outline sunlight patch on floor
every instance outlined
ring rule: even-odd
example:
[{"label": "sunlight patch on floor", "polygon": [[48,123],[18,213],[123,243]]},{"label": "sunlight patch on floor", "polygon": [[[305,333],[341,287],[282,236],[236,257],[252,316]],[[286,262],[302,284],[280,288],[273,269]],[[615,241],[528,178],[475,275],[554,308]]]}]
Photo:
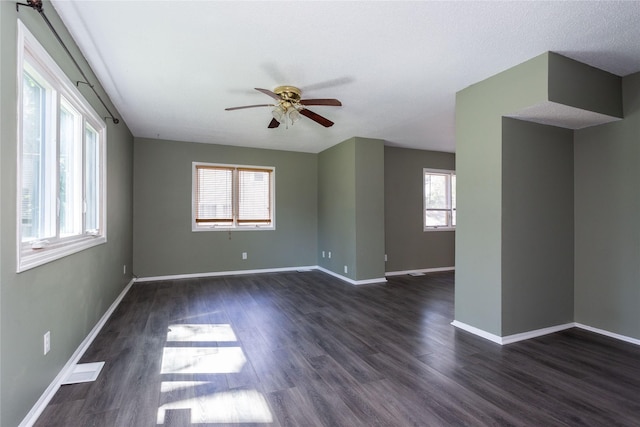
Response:
[{"label": "sunlight patch on floor", "polygon": [[227,324],[175,324],[169,326],[167,337],[167,341],[172,341],[183,342],[187,341],[192,342],[235,342],[237,339],[231,325]]},{"label": "sunlight patch on floor", "polygon": [[241,371],[247,360],[241,347],[164,347],[163,352],[161,374],[212,374],[237,373]]},{"label": "sunlight patch on floor", "polygon": [[159,407],[157,415],[157,424],[161,425],[165,423],[166,410],[190,410],[191,424],[210,423],[270,423],[274,421],[266,400],[262,393],[255,390],[236,390],[234,391],[220,392],[194,398],[168,403]]},{"label": "sunlight patch on floor", "polygon": [[162,381],[161,384],[161,393],[169,393],[184,390],[189,388],[194,387],[204,386],[211,383],[208,381]]}]

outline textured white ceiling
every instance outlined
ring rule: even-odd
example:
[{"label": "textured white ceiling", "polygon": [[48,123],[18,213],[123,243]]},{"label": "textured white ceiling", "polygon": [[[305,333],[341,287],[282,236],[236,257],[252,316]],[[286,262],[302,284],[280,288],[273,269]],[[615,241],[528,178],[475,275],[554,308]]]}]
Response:
[{"label": "textured white ceiling", "polygon": [[[92,66],[99,79],[135,136],[299,151],[318,152],[353,136],[384,139],[389,145],[455,152],[454,113],[456,91],[547,51],[553,51],[622,76],[640,71],[640,2],[527,2],[284,1],[81,1],[55,0],[51,1]],[[280,85],[293,85],[304,89],[303,98],[339,98],[343,107],[311,106],[311,110],[337,123],[327,129],[305,118],[288,128],[266,129],[271,117],[269,107],[225,112],[224,107],[269,103],[271,99],[252,88],[272,89]]]},{"label": "textured white ceiling", "polygon": [[545,101],[508,114],[507,117],[548,125],[575,130],[621,120],[620,118],[615,117],[603,114],[549,101]]}]

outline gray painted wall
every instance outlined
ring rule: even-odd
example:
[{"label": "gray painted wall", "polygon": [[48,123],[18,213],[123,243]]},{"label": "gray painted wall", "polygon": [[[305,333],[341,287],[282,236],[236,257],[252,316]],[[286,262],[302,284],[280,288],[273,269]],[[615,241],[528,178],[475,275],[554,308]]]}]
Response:
[{"label": "gray painted wall", "polygon": [[[132,264],[132,181],[133,139],[124,121],[117,125],[107,121],[107,203],[107,243],[21,273],[16,275],[16,159],[17,153],[16,118],[16,23],[19,16],[72,80],[77,80],[78,73],[37,12],[23,7],[17,14],[15,2],[4,2],[0,3],[0,48],[2,59],[0,74],[1,101],[0,156],[0,197],[2,201],[0,257],[0,340],[1,426],[17,426],[98,321],[131,279],[131,274],[123,275],[123,265],[127,265],[130,273]],[[44,10],[94,84],[98,83],[50,4],[45,1]],[[107,114],[91,91],[81,85],[81,90],[93,107],[102,115]],[[51,330],[51,352],[43,357],[43,334]],[[110,109],[117,114],[111,104]]]},{"label": "gray painted wall", "polygon": [[384,185],[385,207],[384,224],[387,261],[385,268],[387,272],[403,271],[455,266],[455,231],[423,231],[423,196],[424,192],[423,175],[423,168],[455,170],[455,154],[386,146],[384,150]]},{"label": "gray painted wall", "polygon": [[621,78],[612,74],[552,52],[549,55],[548,73],[549,77],[548,88],[548,100],[554,102],[615,117],[623,117],[622,104]]},{"label": "gray painted wall", "polygon": [[376,139],[356,138],[355,154],[356,188],[356,255],[355,276],[357,280],[379,279],[384,278],[385,268],[384,260],[385,246],[385,231],[384,208],[385,204],[384,183],[384,148],[383,141]]},{"label": "gray painted wall", "polygon": [[622,79],[624,110],[624,121],[575,131],[575,320],[580,323],[638,339],[640,338],[640,228],[638,220],[640,216],[640,122],[640,72]]},{"label": "gray painted wall", "polygon": [[[10,95],[5,96],[5,85],[9,85],[9,79],[4,77],[10,70],[4,70],[4,59],[0,63],[0,147],[5,138],[3,129],[7,122],[3,119],[6,111],[13,107],[9,104]],[[0,423],[2,423],[2,410],[3,402],[2,385],[2,323],[2,299],[3,279],[2,250],[0,243]],[[12,54],[11,41],[11,37],[5,37],[4,32],[0,30],[0,58],[5,58]],[[8,16],[8,9],[5,5],[0,4],[0,29],[6,28]],[[0,242],[5,241],[3,223],[3,209],[0,209]],[[2,162],[0,159],[0,197],[2,196],[3,170]],[[15,39],[13,44],[15,45]]]},{"label": "gray painted wall", "polygon": [[[382,190],[384,183],[384,154],[383,141],[363,138],[351,138],[318,154],[318,265],[333,272],[353,280],[364,280],[384,278],[384,195]],[[348,272],[344,273],[344,266],[348,266]],[[321,258],[324,250],[326,258]]]},{"label": "gray painted wall", "polygon": [[572,130],[503,118],[502,171],[502,336],[573,322],[573,245],[574,239],[573,184],[573,134]]},{"label": "gray painted wall", "polygon": [[[204,144],[135,138],[134,158],[134,273],[140,277],[152,277],[172,275],[316,265],[317,229],[317,158],[315,154]],[[215,231],[191,232],[192,198],[192,165],[193,161],[202,162],[276,167],[275,198],[276,230],[250,231]],[[248,252],[248,259],[242,260],[242,252]]]},{"label": "gray painted wall", "polygon": [[502,330],[502,265],[502,116],[516,110],[545,101],[547,97],[548,54],[543,54],[506,71],[458,92],[456,99],[456,163],[457,185],[456,268],[455,313],[456,320],[499,336]]},{"label": "gray painted wall", "polygon": [[[355,271],[344,274],[343,265],[356,265],[356,251],[355,220],[356,216],[355,147],[355,137],[336,145],[318,154],[318,265],[336,273],[351,278],[355,278]],[[326,253],[322,258],[322,251]]]},{"label": "gray painted wall", "polygon": [[[458,221],[456,241],[456,320],[500,336],[508,335],[576,321],[632,337],[640,335],[637,256],[640,244],[639,233],[633,230],[640,205],[640,198],[629,186],[639,178],[637,170],[638,151],[637,82],[633,77],[625,79],[625,118],[622,122],[576,131],[572,148],[571,131],[500,118],[510,112],[548,100],[619,117],[621,94],[620,78],[550,52],[464,90],[458,94],[456,116],[458,196]],[[540,212],[540,205],[553,207],[550,211]]]}]

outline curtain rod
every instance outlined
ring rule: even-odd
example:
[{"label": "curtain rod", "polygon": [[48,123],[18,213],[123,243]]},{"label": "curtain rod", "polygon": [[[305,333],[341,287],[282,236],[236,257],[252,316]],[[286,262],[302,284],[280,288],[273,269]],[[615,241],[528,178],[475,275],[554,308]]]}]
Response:
[{"label": "curtain rod", "polygon": [[20,6],[27,6],[37,11],[41,15],[45,22],[74,64],[80,73],[84,80],[85,81],[77,81],[75,86],[79,86],[80,83],[85,84],[90,88],[106,110],[109,116],[104,118],[110,118],[114,124],[118,124],[121,121],[113,115],[101,97],[96,90],[94,85],[90,84],[89,80],[78,63],[73,56],[43,11],[43,7],[42,0],[27,0],[27,3],[16,3],[16,10],[18,11]]}]

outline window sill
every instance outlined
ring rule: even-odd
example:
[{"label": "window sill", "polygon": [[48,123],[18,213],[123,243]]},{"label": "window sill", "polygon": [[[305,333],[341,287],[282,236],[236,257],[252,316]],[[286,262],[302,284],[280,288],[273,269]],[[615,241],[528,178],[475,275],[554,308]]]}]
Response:
[{"label": "window sill", "polygon": [[455,231],[455,227],[446,227],[442,226],[444,227],[434,227],[424,228],[423,231],[426,232],[448,231]]},{"label": "window sill", "polygon": [[276,229],[275,226],[249,226],[235,227],[213,226],[199,226],[197,227],[192,227],[192,232],[199,232],[220,231],[224,232],[237,231],[272,231]]},{"label": "window sill", "polygon": [[66,242],[58,245],[54,245],[40,249],[22,248],[18,258],[17,274],[42,265],[101,244],[106,243],[106,238],[103,234],[102,236],[85,236],[71,242]]}]

